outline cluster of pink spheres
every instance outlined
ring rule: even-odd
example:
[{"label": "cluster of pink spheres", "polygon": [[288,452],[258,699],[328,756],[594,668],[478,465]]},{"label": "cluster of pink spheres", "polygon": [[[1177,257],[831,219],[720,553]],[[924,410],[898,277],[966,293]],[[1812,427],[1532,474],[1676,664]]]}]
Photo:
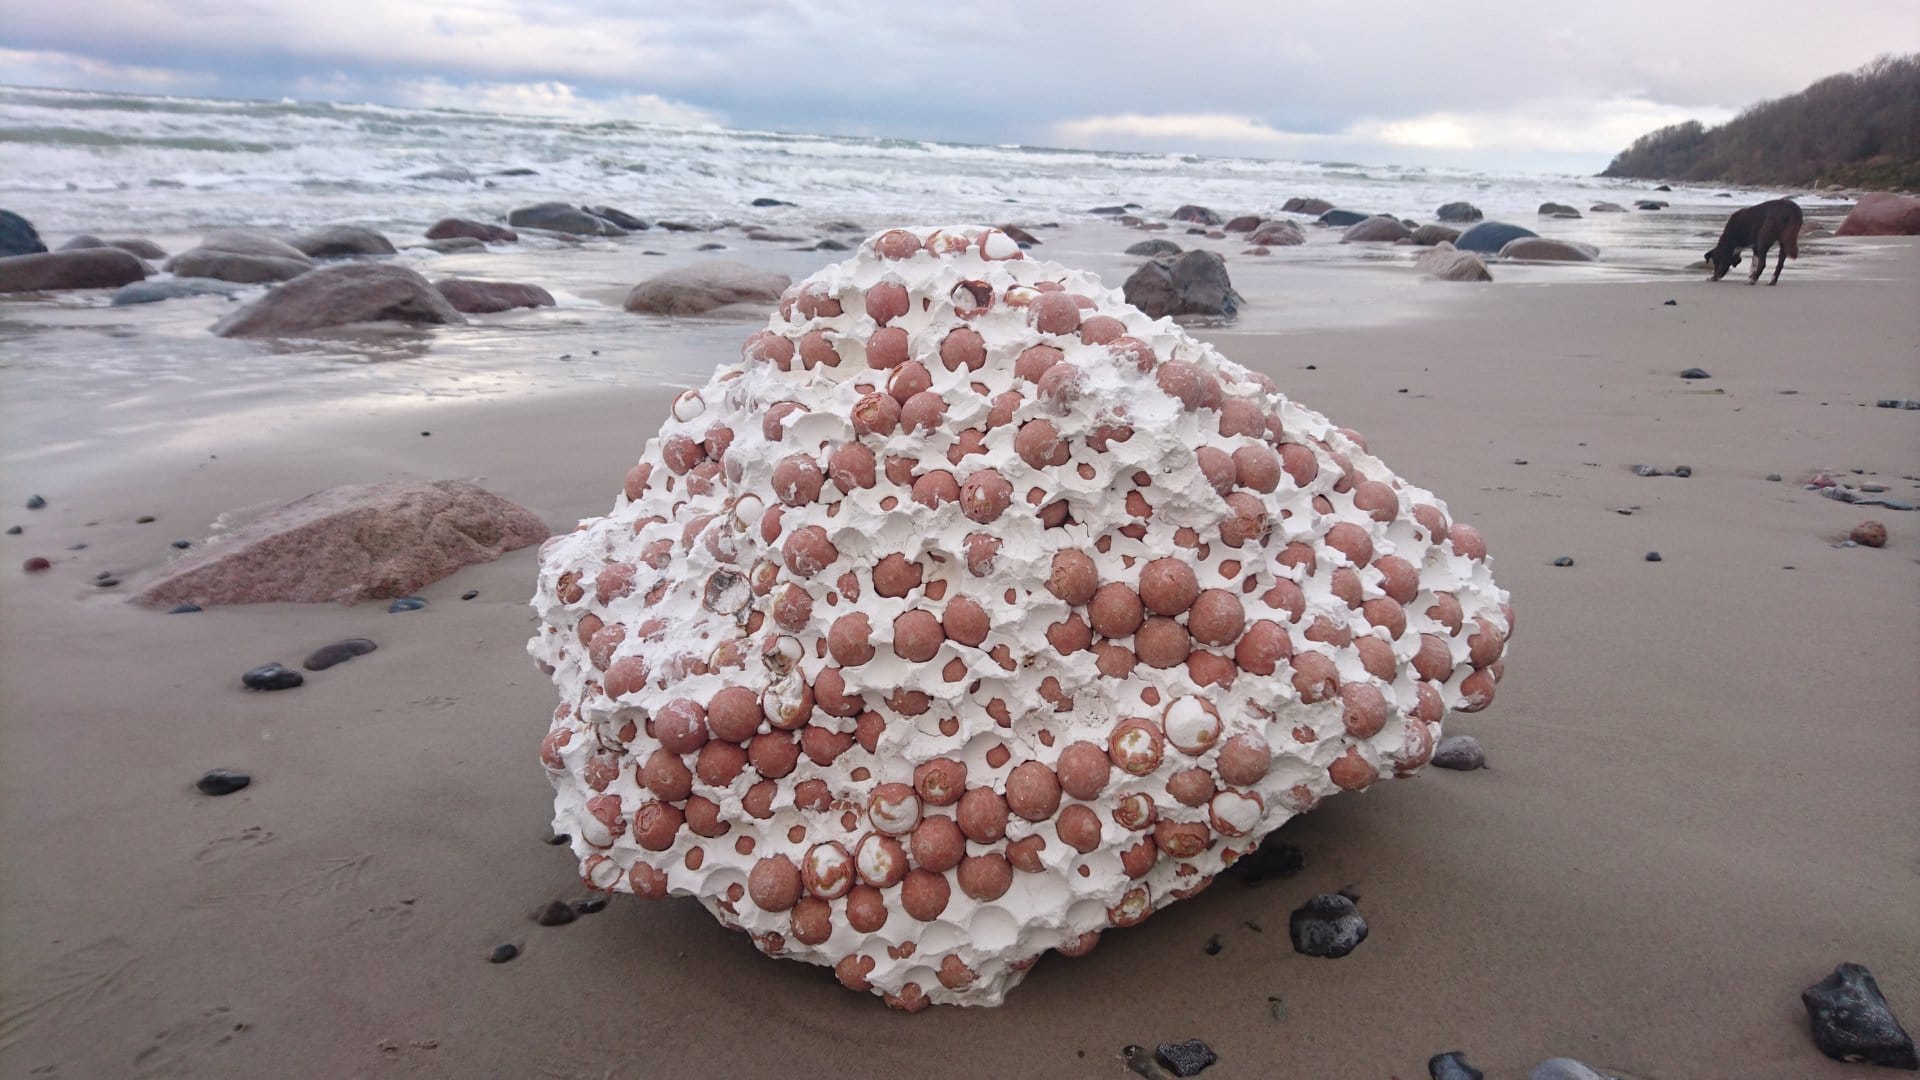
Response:
[{"label": "cluster of pink spheres", "polygon": [[1107,928],[1129,926],[1200,889],[1281,823],[1329,795],[1412,774],[1427,762],[1447,710],[1480,710],[1492,700],[1512,619],[1478,533],[1370,455],[1360,435],[1302,407],[1166,320],[1152,321],[1089,275],[1031,259],[998,229],[888,230],[785,294],[776,314],[706,386],[679,395],[610,513],[546,543],[535,604],[543,623],[529,646],[562,695],[540,753],[557,789],[555,829],[569,833],[589,886],[647,896],[692,895],[768,953],[833,966],[841,982],[911,1011],[935,1002],[994,1005],[1046,951],[1084,955]]}]

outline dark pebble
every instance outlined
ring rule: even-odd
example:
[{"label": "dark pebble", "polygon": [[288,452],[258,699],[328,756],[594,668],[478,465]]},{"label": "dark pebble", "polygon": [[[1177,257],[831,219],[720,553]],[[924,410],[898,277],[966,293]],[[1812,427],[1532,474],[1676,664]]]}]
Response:
[{"label": "dark pebble", "polygon": [[1802,991],[1802,1001],[1810,1017],[1813,1040],[1823,1054],[1840,1062],[1863,1062],[1898,1069],[1920,1069],[1914,1041],[1896,1020],[1869,970],[1859,964],[1843,963],[1822,981]]},{"label": "dark pebble", "polygon": [[512,943],[503,943],[494,947],[487,955],[488,961],[496,964],[505,963],[512,960],[519,955],[520,949]]},{"label": "dark pebble", "polygon": [[1431,1080],[1484,1080],[1483,1072],[1469,1064],[1466,1060],[1463,1052],[1452,1051],[1435,1055],[1429,1059],[1427,1067]]},{"label": "dark pebble", "polygon": [[321,671],[356,657],[376,650],[377,646],[373,641],[361,638],[340,641],[323,646],[310,653],[303,662],[303,666],[310,671]]},{"label": "dark pebble", "polygon": [[469,590],[461,595],[460,599],[464,601],[473,599],[478,597],[479,593],[478,590]]},{"label": "dark pebble", "polygon": [[182,539],[171,542],[172,548],[184,550],[192,546],[191,540]]},{"label": "dark pebble", "polygon": [[422,437],[431,437],[431,431],[423,431],[420,433]]},{"label": "dark pebble", "polygon": [[542,926],[559,926],[574,922],[579,916],[573,907],[564,901],[556,900],[549,903],[534,915],[534,921]]},{"label": "dark pebble", "polygon": [[546,838],[544,842],[550,846],[561,846],[570,843],[570,834],[562,833],[555,833]]},{"label": "dark pebble", "polygon": [[1368,929],[1353,900],[1342,894],[1320,894],[1290,914],[1289,931],[1295,950],[1304,955],[1328,958],[1339,958],[1349,954],[1366,939]]},{"label": "dark pebble", "polygon": [[1218,1055],[1205,1043],[1197,1038],[1180,1043],[1161,1043],[1156,1050],[1156,1058],[1178,1077],[1194,1077],[1218,1061]]},{"label": "dark pebble", "polygon": [[608,898],[603,896],[593,896],[576,901],[573,906],[575,911],[581,915],[588,915],[602,912],[608,905]]},{"label": "dark pebble", "polygon": [[22,526],[18,525],[10,526],[6,531],[6,535],[21,535],[24,531]]},{"label": "dark pebble", "polygon": [[1473,771],[1487,767],[1483,749],[1474,737],[1469,735],[1444,736],[1437,744],[1430,760],[1434,767],[1458,771]]},{"label": "dark pebble", "polygon": [[1766,480],[1770,482],[1779,482],[1783,479],[1780,473],[1771,473],[1766,476]]},{"label": "dark pebble", "polygon": [[1299,847],[1278,841],[1272,833],[1252,852],[1238,859],[1224,871],[1247,885],[1254,885],[1269,879],[1290,877],[1304,869],[1304,853]]},{"label": "dark pebble", "polygon": [[1707,379],[1711,377],[1707,371],[1697,367],[1694,367],[1683,370],[1680,374],[1680,378],[1692,380]]},{"label": "dark pebble", "polygon": [[395,613],[419,610],[427,606],[427,602],[424,598],[409,596],[394,599],[388,609],[388,613]]},{"label": "dark pebble", "polygon": [[47,505],[46,500],[41,496],[36,494],[32,496],[27,500],[25,505],[28,510],[37,510],[43,508]]},{"label": "dark pebble", "polygon": [[204,610],[198,605],[190,602],[177,605],[169,610],[167,614],[172,614],[195,613]]},{"label": "dark pebble", "polygon": [[1645,561],[1652,562],[1658,562],[1662,561],[1662,555],[1657,551],[1651,551],[1646,553],[1645,557]]},{"label": "dark pebble", "polygon": [[1136,1045],[1128,1045],[1122,1049],[1122,1058],[1130,1070],[1148,1080],[1162,1080],[1166,1074],[1155,1062],[1152,1055],[1143,1047]]},{"label": "dark pebble", "polygon": [[1223,941],[1221,936],[1216,934],[1209,937],[1204,946],[1205,953],[1210,956],[1218,955],[1223,950]]},{"label": "dark pebble", "polygon": [[23,562],[23,571],[30,573],[44,571],[51,568],[51,561],[44,557],[31,557]]},{"label": "dark pebble", "polygon": [[151,515],[143,515],[135,519],[135,524],[147,524],[155,522],[157,518]]},{"label": "dark pebble", "polygon": [[108,588],[117,587],[120,583],[119,578],[108,576],[103,578],[97,578],[95,582],[96,587],[101,588]]},{"label": "dark pebble", "polygon": [[1677,300],[1670,299],[1664,302],[1663,306],[1677,306]]},{"label": "dark pebble", "polygon": [[1689,478],[1693,473],[1692,467],[1685,465],[1681,465],[1675,467],[1672,471],[1672,475],[1679,478]]},{"label": "dark pebble", "polygon": [[96,574],[95,581],[103,581],[114,576],[111,571],[102,571]]},{"label": "dark pebble", "polygon": [[1569,567],[1574,565],[1574,561],[1572,557],[1568,556],[1560,556],[1553,560],[1552,565],[1556,567]]},{"label": "dark pebble", "polygon": [[266,691],[294,688],[303,684],[304,676],[276,662],[260,666],[245,672],[242,677],[243,685],[250,689]]},{"label": "dark pebble", "polygon": [[89,545],[85,542],[79,542],[67,546],[67,550],[74,551],[85,550]]},{"label": "dark pebble", "polygon": [[249,786],[252,780],[249,774],[221,769],[215,769],[204,774],[195,784],[196,789],[203,794],[211,796],[225,796],[241,790]]}]

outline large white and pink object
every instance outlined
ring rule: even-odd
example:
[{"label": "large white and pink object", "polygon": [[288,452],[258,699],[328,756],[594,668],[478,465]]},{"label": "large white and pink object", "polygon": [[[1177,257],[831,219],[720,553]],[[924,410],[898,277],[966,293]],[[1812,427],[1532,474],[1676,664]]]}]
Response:
[{"label": "large white and pink object", "polygon": [[608,513],[544,544],[535,606],[542,624],[529,647],[561,694],[541,755],[557,791],[554,829],[570,835],[588,885],[652,898],[689,894],[767,953],[832,966],[844,984],[913,1011],[930,1002],[996,1005],[1046,951],[1084,955],[1102,934],[1197,892],[1280,824],[1330,795],[1413,774],[1427,762],[1448,710],[1477,711],[1492,701],[1513,619],[1478,532],[1370,455],[1360,436],[1297,404],[1167,320],[1150,320],[1091,275],[1032,259],[998,229],[889,230],[787,292],[774,316],[706,386],[680,394]]}]

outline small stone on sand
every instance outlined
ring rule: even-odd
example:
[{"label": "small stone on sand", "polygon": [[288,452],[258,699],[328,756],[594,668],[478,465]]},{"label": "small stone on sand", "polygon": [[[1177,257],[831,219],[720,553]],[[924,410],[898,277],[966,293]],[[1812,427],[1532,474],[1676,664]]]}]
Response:
[{"label": "small stone on sand", "polygon": [[157,521],[156,517],[152,515],[144,515],[135,519],[135,524],[148,524]]},{"label": "small stone on sand", "polygon": [[1781,474],[1775,473],[1770,473],[1766,476],[1766,480],[1770,482],[1780,482],[1783,478]]},{"label": "small stone on sand", "polygon": [[1205,953],[1210,956],[1218,955],[1223,949],[1223,941],[1221,935],[1216,934],[1209,937],[1203,948]]},{"label": "small stone on sand", "polygon": [[1559,567],[1569,567],[1574,565],[1574,561],[1572,557],[1563,555],[1554,559],[1552,565]]},{"label": "small stone on sand", "polygon": [[460,599],[464,601],[476,598],[479,594],[478,590],[469,590],[461,595]]},{"label": "small stone on sand", "polygon": [[564,833],[553,833],[543,841],[550,846],[561,846],[570,843],[570,834]]},{"label": "small stone on sand", "polygon": [[250,689],[265,691],[281,690],[298,687],[304,683],[304,677],[298,672],[287,668],[277,662],[255,667],[242,675],[243,685]]},{"label": "small stone on sand", "polygon": [[215,769],[204,774],[195,784],[196,789],[203,794],[211,796],[223,796],[242,790],[251,784],[251,778],[249,774],[221,769]]},{"label": "small stone on sand", "polygon": [[1860,522],[1849,532],[1849,538],[1861,546],[1880,548],[1886,544],[1888,537],[1887,529],[1883,523],[1873,520]]},{"label": "small stone on sand", "polygon": [[1429,1059],[1427,1067],[1431,1080],[1484,1080],[1484,1073],[1468,1063],[1462,1051],[1452,1051],[1435,1055]]},{"label": "small stone on sand", "polygon": [[1205,1043],[1197,1038],[1180,1043],[1162,1043],[1157,1048],[1155,1057],[1178,1077],[1194,1077],[1218,1061],[1218,1055]]},{"label": "small stone on sand", "polygon": [[519,955],[519,948],[511,943],[503,943],[494,947],[488,954],[487,958],[489,962],[497,964],[504,963],[512,960]]},{"label": "small stone on sand", "polygon": [[1441,738],[1436,746],[1430,762],[1434,767],[1458,771],[1470,771],[1486,768],[1486,761],[1483,749],[1474,737],[1469,735],[1452,735]]},{"label": "small stone on sand", "polygon": [[31,557],[23,562],[23,571],[30,573],[44,571],[51,568],[51,561],[44,557]]},{"label": "small stone on sand", "polygon": [[181,539],[171,542],[171,546],[176,549],[184,550],[191,547],[193,541],[185,539]]},{"label": "small stone on sand", "polygon": [[1645,561],[1652,562],[1658,562],[1662,561],[1662,555],[1657,551],[1651,551],[1645,554]]},{"label": "small stone on sand", "polygon": [[1290,877],[1304,869],[1304,853],[1299,847],[1277,841],[1272,833],[1257,848],[1228,866],[1224,872],[1247,885],[1254,885],[1269,879]]},{"label": "small stone on sand", "polygon": [[1694,367],[1683,370],[1680,374],[1680,378],[1691,380],[1707,379],[1711,377],[1705,370],[1697,367]]},{"label": "small stone on sand", "polygon": [[1290,914],[1289,931],[1295,950],[1303,955],[1327,958],[1339,958],[1347,955],[1366,939],[1368,927],[1351,898],[1338,893],[1317,895]]},{"label": "small stone on sand", "polygon": [[414,596],[394,598],[388,609],[388,613],[395,613],[420,610],[427,606],[427,601],[423,598]]},{"label": "small stone on sand", "polygon": [[43,508],[47,505],[46,500],[38,494],[30,496],[25,505],[28,510],[37,510]]},{"label": "small stone on sand", "polygon": [[191,603],[182,603],[170,609],[167,613],[172,614],[195,613],[203,610],[199,605]]},{"label": "small stone on sand", "polygon": [[377,650],[377,645],[369,639],[358,638],[343,640],[320,647],[307,656],[302,665],[309,671],[321,671],[356,657]]},{"label": "small stone on sand", "polygon": [[95,583],[96,587],[101,588],[110,588],[118,586],[120,583],[119,578],[108,575],[109,576],[96,578]]},{"label": "small stone on sand", "polygon": [[1681,465],[1675,467],[1672,471],[1672,475],[1679,478],[1690,478],[1693,472],[1690,466],[1685,465]]},{"label": "small stone on sand", "polygon": [[608,905],[608,898],[601,896],[593,896],[576,901],[573,906],[577,914],[584,915],[594,914],[604,910]]},{"label": "small stone on sand", "polygon": [[1914,1041],[1898,1022],[1868,969],[1860,964],[1842,963],[1822,981],[1803,990],[1801,999],[1810,1017],[1813,1040],[1823,1054],[1840,1062],[1861,1062],[1899,1069],[1920,1069]]},{"label": "small stone on sand", "polygon": [[6,531],[6,535],[21,535],[24,531],[22,526],[18,525],[10,526]]},{"label": "small stone on sand", "polygon": [[576,920],[578,915],[573,906],[563,901],[555,900],[548,904],[535,914],[534,920],[537,924],[548,927],[568,924]]}]

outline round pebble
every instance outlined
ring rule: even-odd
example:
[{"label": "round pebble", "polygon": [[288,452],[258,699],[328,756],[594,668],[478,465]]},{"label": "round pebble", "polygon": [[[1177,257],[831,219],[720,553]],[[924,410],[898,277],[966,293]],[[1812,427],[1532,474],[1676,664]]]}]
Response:
[{"label": "round pebble", "polygon": [[37,510],[43,508],[48,504],[42,496],[35,494],[27,500],[25,505],[28,510]]},{"label": "round pebble", "polygon": [[242,677],[243,685],[250,689],[265,691],[281,690],[298,687],[304,683],[304,677],[299,672],[287,668],[276,662],[254,668],[244,673]]},{"label": "round pebble", "polygon": [[171,541],[171,546],[176,549],[184,550],[191,547],[193,541],[185,539]]},{"label": "round pebble", "polygon": [[110,588],[118,586],[120,583],[119,579],[109,574],[108,576],[97,578],[95,584],[97,588]]},{"label": "round pebble", "polygon": [[1558,567],[1569,567],[1574,565],[1574,561],[1572,557],[1563,555],[1554,559],[1552,565]]},{"label": "round pebble", "polygon": [[1862,546],[1880,548],[1886,544],[1888,539],[1888,531],[1885,525],[1879,521],[1869,520],[1858,524],[1849,532],[1849,539]]},{"label": "round pebble", "polygon": [[462,601],[476,599],[479,595],[479,590],[468,590],[461,595],[460,598]]},{"label": "round pebble", "polygon": [[348,639],[323,646],[309,654],[302,665],[309,671],[320,671],[376,650],[377,645],[368,638]]},{"label": "round pebble", "polygon": [[511,943],[503,943],[490,950],[487,956],[488,961],[496,964],[505,963],[512,960],[518,956],[520,952],[519,948]]},{"label": "round pebble", "polygon": [[538,925],[550,927],[568,924],[576,920],[579,914],[572,905],[560,900],[550,902],[534,914],[534,920]]},{"label": "round pebble", "polygon": [[44,571],[50,569],[52,564],[46,557],[35,557],[27,558],[23,563],[23,571],[30,573]]},{"label": "round pebble", "polygon": [[1662,555],[1657,551],[1651,551],[1646,553],[1645,557],[1645,561],[1652,562],[1658,562],[1662,561]]},{"label": "round pebble", "polygon": [[6,535],[21,535],[24,531],[22,526],[18,525],[14,525],[9,527],[6,531]]},{"label": "round pebble", "polygon": [[593,896],[576,901],[573,906],[575,912],[581,915],[588,915],[602,912],[608,905],[608,898],[604,896]]},{"label": "round pebble", "polygon": [[1368,929],[1353,900],[1346,895],[1336,893],[1317,895],[1290,914],[1289,931],[1295,950],[1303,955],[1325,958],[1339,958],[1347,955],[1366,939]]},{"label": "round pebble", "polygon": [[203,610],[199,605],[190,602],[177,605],[166,612],[170,614],[196,613]]},{"label": "round pebble", "polygon": [[1176,1076],[1184,1078],[1196,1076],[1218,1061],[1218,1055],[1204,1042],[1196,1038],[1179,1043],[1161,1043],[1156,1049],[1156,1059]]},{"label": "round pebble", "polygon": [[394,613],[421,610],[429,603],[423,598],[415,596],[395,598],[389,605],[388,612]]}]

